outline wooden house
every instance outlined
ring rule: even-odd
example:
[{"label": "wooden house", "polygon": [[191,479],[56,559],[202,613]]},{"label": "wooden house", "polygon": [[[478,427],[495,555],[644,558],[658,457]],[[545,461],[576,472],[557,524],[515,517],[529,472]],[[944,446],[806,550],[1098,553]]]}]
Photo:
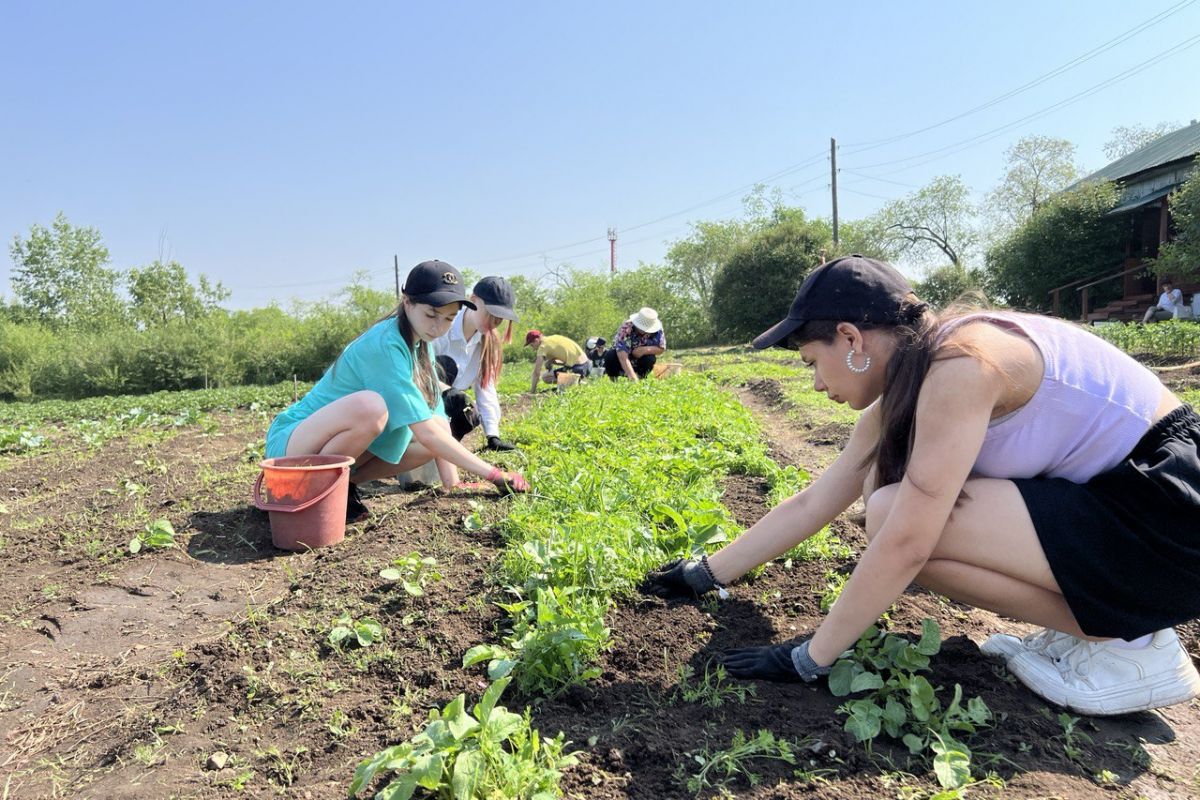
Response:
[{"label": "wooden house", "polygon": [[[1056,311],[1061,292],[1076,291],[1082,295],[1082,317],[1084,321],[1129,320],[1140,319],[1147,308],[1157,302],[1161,280],[1146,268],[1148,261],[1156,257],[1160,246],[1172,238],[1173,230],[1168,200],[1168,195],[1185,181],[1196,167],[1200,149],[1200,122],[1193,120],[1191,124],[1161,137],[1084,178],[1082,182],[1104,180],[1118,183],[1122,191],[1120,201],[1108,214],[1122,217],[1127,223],[1124,251],[1119,271],[1073,282],[1051,292]],[[1119,298],[1102,307],[1094,308],[1089,296],[1100,286],[1108,288],[1109,297],[1117,293],[1112,290],[1120,286]],[[1193,294],[1200,291],[1200,283],[1178,283],[1189,303]]]}]

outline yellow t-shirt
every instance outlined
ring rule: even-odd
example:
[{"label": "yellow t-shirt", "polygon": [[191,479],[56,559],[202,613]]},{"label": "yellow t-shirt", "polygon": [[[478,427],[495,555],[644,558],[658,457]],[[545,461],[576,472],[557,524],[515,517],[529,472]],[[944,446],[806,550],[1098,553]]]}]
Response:
[{"label": "yellow t-shirt", "polygon": [[584,355],[584,351],[577,343],[567,337],[559,335],[542,336],[539,352],[545,359],[551,362],[560,362],[568,366],[573,366],[580,361]]}]

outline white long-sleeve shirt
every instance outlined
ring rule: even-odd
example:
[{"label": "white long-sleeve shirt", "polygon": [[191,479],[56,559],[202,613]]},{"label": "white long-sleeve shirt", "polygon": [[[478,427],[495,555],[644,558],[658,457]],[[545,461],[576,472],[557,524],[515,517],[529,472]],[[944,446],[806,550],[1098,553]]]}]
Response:
[{"label": "white long-sleeve shirt", "polygon": [[481,384],[482,332],[477,330],[470,340],[465,339],[463,331],[464,316],[468,309],[464,308],[458,313],[448,332],[434,342],[434,352],[438,355],[446,355],[452,358],[458,366],[458,373],[452,388],[462,390],[473,387],[476,408],[479,412],[485,436],[499,436],[499,427],[501,412],[495,385],[485,387]]}]

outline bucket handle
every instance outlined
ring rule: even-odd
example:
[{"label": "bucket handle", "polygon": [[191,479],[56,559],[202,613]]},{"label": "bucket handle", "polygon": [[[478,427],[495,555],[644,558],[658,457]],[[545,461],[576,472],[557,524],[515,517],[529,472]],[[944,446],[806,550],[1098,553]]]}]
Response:
[{"label": "bucket handle", "polygon": [[[266,471],[260,471],[255,481],[252,493],[252,502],[260,511],[297,512],[302,511],[322,501],[339,486],[341,474],[337,480],[332,481],[329,487],[316,496],[296,505],[289,505],[264,502],[261,498],[261,488]],[[349,467],[340,467],[340,473],[344,474],[349,471]]]}]

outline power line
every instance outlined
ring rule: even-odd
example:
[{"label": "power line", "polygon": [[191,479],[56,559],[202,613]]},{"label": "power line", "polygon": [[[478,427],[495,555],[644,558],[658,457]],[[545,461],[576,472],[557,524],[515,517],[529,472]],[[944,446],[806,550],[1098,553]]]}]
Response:
[{"label": "power line", "polygon": [[1121,44],[1193,4],[1196,0],[1184,0],[1175,5],[1062,65],[1016,88],[972,108],[941,121],[909,132],[881,139],[845,145],[848,150],[847,155],[854,155],[927,132],[987,109],[1064,73]]},{"label": "power line", "polygon": [[[890,174],[921,165],[958,152],[991,139],[1020,125],[1059,110],[1137,74],[1172,56],[1191,48],[1200,42],[1200,33],[1156,55],[1065,99],[1011,122],[977,135],[922,153],[907,157],[858,166],[859,169],[870,169],[913,161],[917,162],[906,167],[883,174]],[[930,158],[925,158],[940,153],[945,154]]]}]

